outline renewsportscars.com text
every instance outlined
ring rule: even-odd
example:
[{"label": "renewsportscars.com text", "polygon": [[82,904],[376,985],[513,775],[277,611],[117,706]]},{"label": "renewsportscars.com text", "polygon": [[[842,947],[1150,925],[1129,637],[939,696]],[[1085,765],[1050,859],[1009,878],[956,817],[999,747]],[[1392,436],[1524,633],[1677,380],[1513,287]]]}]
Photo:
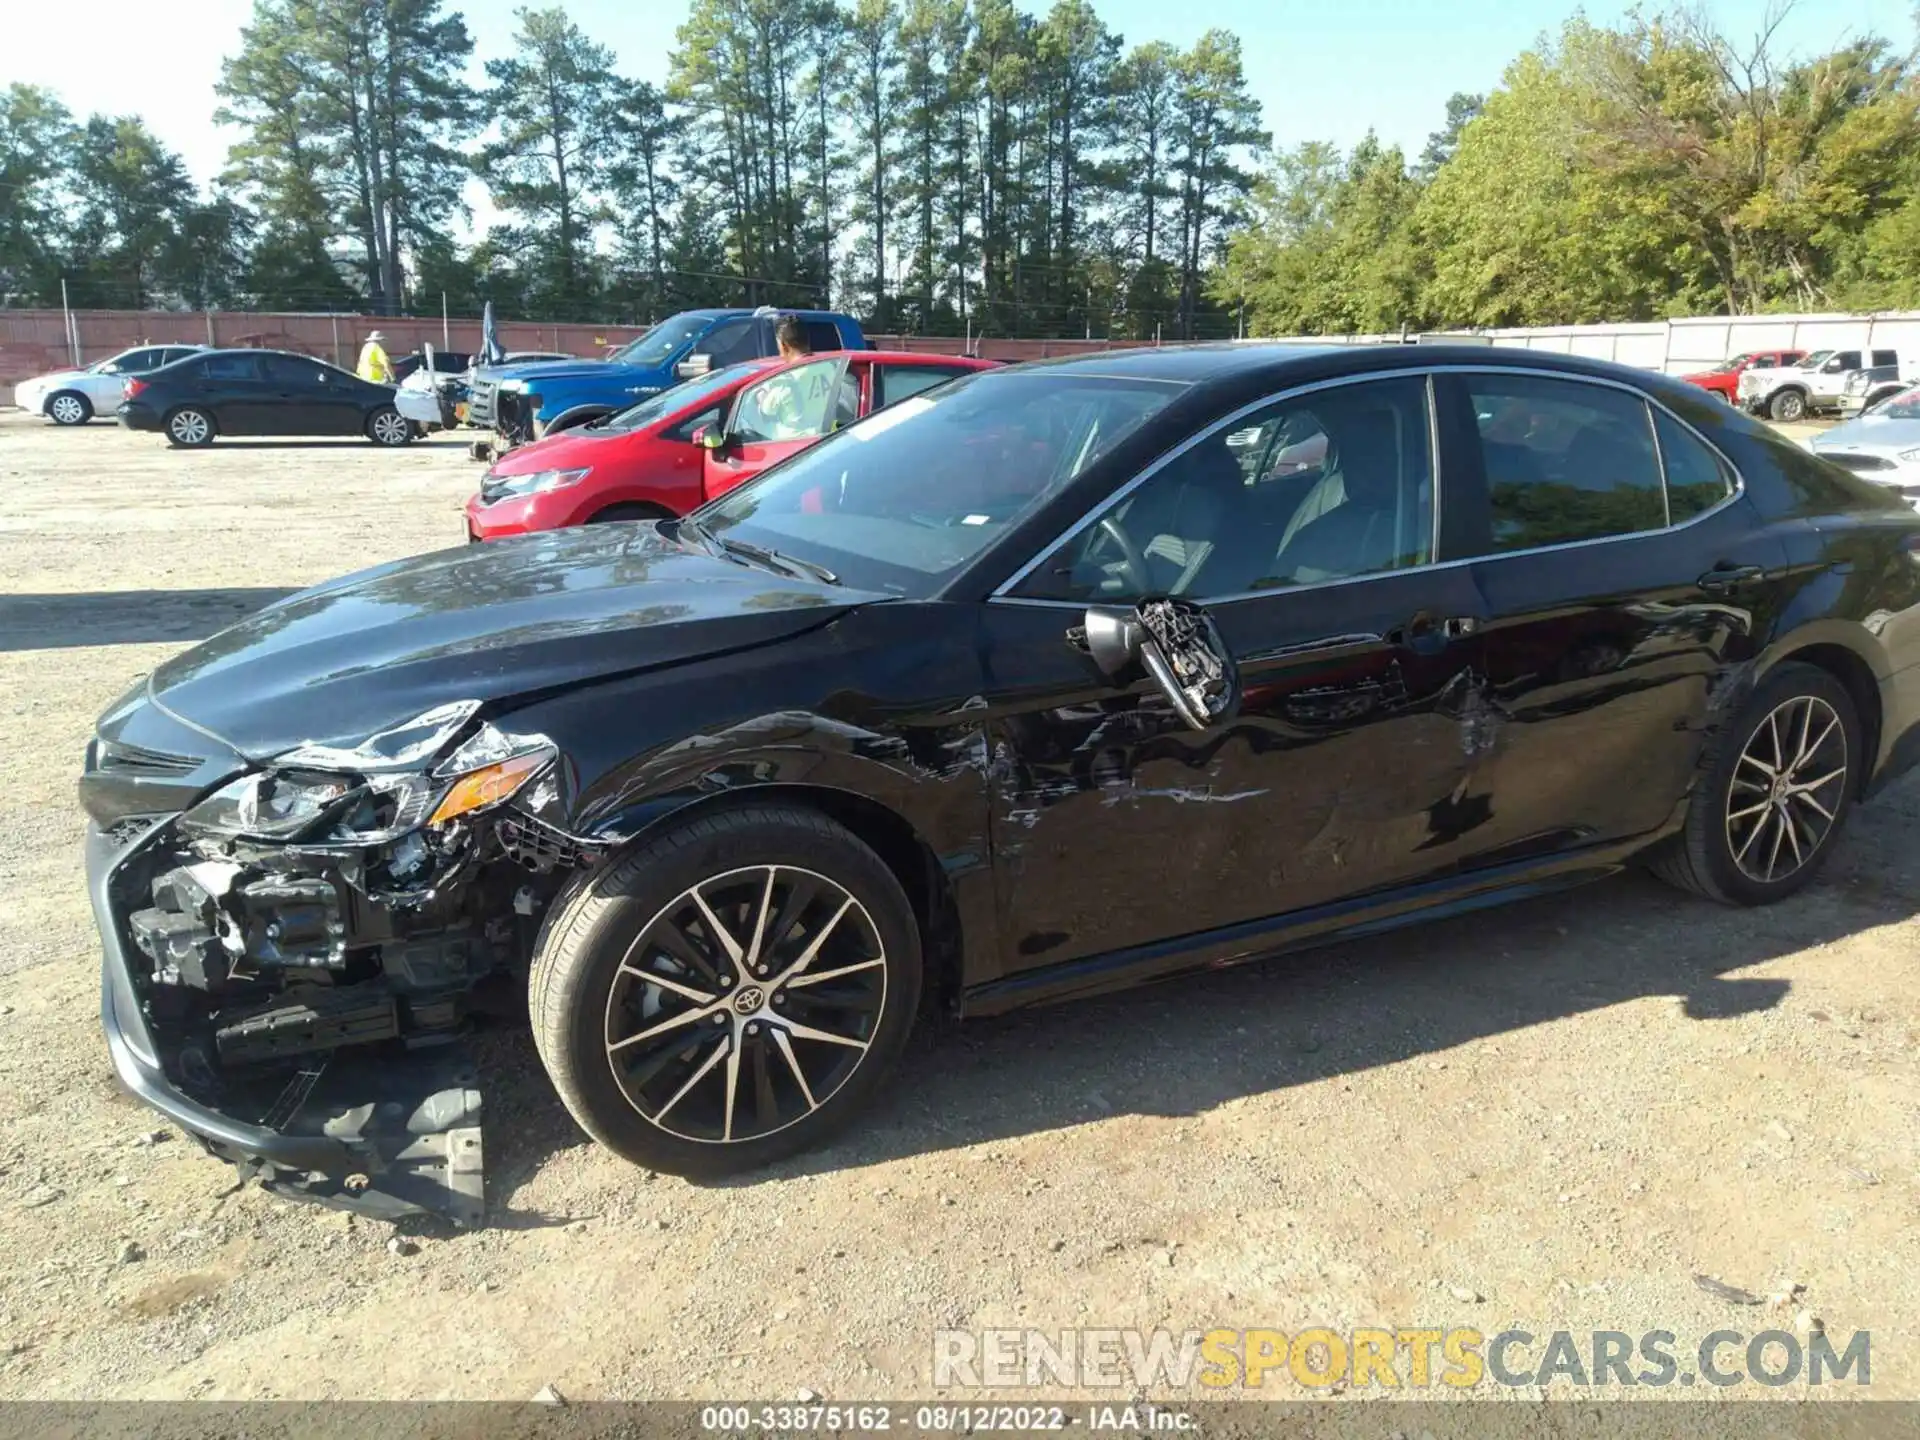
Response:
[{"label": "renewsportscars.com text", "polygon": [[1474,1328],[1384,1327],[1343,1331],[1315,1327],[1289,1332],[1273,1329],[1186,1331],[1115,1329],[1032,1330],[1019,1328],[935,1331],[932,1383],[941,1388],[1200,1388],[1217,1391],[1289,1387],[1356,1390],[1588,1387],[1784,1386],[1871,1383],[1871,1333],[1856,1330],[1841,1344],[1820,1330],[1804,1337],[1790,1330],[1716,1331],[1686,1343],[1670,1332],[1504,1330],[1491,1335]]}]

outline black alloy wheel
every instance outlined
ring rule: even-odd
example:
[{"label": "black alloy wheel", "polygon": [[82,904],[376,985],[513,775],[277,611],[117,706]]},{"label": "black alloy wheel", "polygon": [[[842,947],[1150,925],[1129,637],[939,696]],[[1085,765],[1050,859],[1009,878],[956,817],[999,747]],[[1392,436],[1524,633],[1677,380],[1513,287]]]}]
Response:
[{"label": "black alloy wheel", "polygon": [[1828,671],[1804,663],[1786,663],[1766,678],[1708,753],[1702,780],[1695,790],[1683,832],[1653,864],[1656,873],[1685,889],[1727,903],[1756,906],[1784,898],[1808,884],[1824,865],[1855,798],[1867,759],[1857,710],[1847,690]]},{"label": "black alloy wheel", "polygon": [[720,812],[671,828],[592,876],[554,908],[537,947],[530,1001],[537,1047],[567,1107],[588,1132],[637,1165],[707,1178],[739,1172],[819,1144],[860,1110],[892,1069],[918,1008],[921,979],[920,938],[912,910],[897,879],[873,851],[837,823],[803,807],[767,806]]}]

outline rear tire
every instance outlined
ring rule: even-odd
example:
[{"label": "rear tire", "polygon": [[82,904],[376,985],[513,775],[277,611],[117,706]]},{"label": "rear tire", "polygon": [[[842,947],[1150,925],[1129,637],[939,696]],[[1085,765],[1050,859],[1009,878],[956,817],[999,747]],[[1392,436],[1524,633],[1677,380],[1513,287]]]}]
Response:
[{"label": "rear tire", "polygon": [[537,1049],[567,1109],[589,1134],[635,1165],[707,1179],[749,1170],[822,1143],[858,1115],[892,1071],[917,1012],[922,978],[921,940],[913,911],[896,877],[871,849],[845,828],[809,808],[767,804],[725,811],[674,825],[583,879],[552,910],[541,933],[530,978],[530,1013]]},{"label": "rear tire", "polygon": [[93,417],[94,411],[90,400],[83,394],[71,391],[62,391],[50,396],[45,404],[43,413],[57,425],[68,427],[84,425]]},{"label": "rear tire", "polygon": [[176,410],[167,417],[165,429],[169,443],[177,448],[204,448],[212,443],[216,430],[212,415],[199,407],[187,406]]},{"label": "rear tire", "polygon": [[400,415],[393,406],[382,406],[370,415],[365,427],[367,436],[373,443],[386,447],[403,446],[411,442],[414,437],[412,423]]},{"label": "rear tire", "polygon": [[1783,663],[1763,681],[1737,717],[1722,729],[1707,753],[1683,831],[1649,865],[1657,875],[1680,888],[1723,903],[1752,907],[1772,903],[1799,891],[1818,874],[1842,831],[1867,762],[1858,714],[1848,691],[1829,672],[1806,663]]}]

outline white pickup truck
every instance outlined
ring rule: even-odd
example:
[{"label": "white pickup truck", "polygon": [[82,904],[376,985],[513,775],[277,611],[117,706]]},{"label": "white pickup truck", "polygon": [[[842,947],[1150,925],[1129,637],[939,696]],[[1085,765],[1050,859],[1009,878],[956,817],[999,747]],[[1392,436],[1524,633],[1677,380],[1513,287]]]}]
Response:
[{"label": "white pickup truck", "polygon": [[1739,400],[1745,410],[1779,421],[1793,423],[1815,413],[1840,410],[1850,376],[1867,369],[1898,366],[1899,356],[1895,350],[1823,349],[1811,352],[1799,365],[1744,371],[1739,378]]}]

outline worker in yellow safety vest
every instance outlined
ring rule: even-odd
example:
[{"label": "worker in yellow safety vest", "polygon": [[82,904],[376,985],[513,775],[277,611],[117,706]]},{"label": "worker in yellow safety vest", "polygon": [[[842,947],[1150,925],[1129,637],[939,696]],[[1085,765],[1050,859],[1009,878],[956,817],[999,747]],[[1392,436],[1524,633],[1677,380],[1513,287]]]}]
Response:
[{"label": "worker in yellow safety vest", "polygon": [[384,346],[385,335],[379,330],[375,330],[367,338],[361,349],[355,371],[361,379],[374,383],[396,384],[391,363]]}]

